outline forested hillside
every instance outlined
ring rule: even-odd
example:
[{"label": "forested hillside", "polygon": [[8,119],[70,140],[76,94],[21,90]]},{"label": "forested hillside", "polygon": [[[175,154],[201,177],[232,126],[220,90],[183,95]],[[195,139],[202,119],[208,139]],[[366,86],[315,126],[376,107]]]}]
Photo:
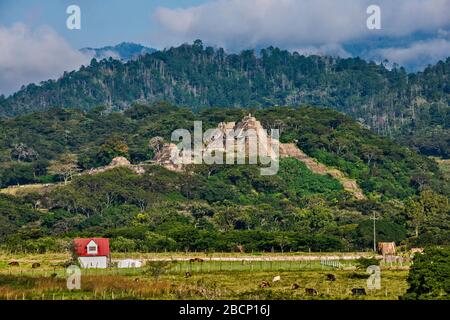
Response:
[{"label": "forested hillside", "polygon": [[[96,174],[72,175],[66,185],[23,193],[17,192],[16,196],[0,195],[0,239],[3,246],[20,250],[59,250],[63,244],[62,239],[77,236],[106,236],[110,238],[114,250],[235,250],[237,245],[243,245],[246,250],[358,250],[372,247],[372,214],[379,216],[377,231],[378,240],[402,242],[412,245],[448,244],[450,228],[449,186],[435,162],[372,132],[350,118],[333,110],[310,107],[288,108],[277,107],[251,111],[265,128],[280,128],[282,142],[296,143],[299,148],[322,163],[337,168],[356,180],[368,198],[358,201],[345,191],[340,183],[331,177],[312,173],[302,162],[291,158],[282,159],[279,172],[274,176],[261,176],[256,165],[197,165],[184,172],[171,172],[156,164],[140,164],[146,171],[139,174],[125,167]],[[159,136],[168,141],[173,130],[180,128],[192,129],[193,120],[202,120],[204,128],[215,127],[220,121],[240,121],[250,110],[217,108],[194,112],[187,108],[176,108],[163,102],[150,106],[136,105],[123,112],[107,112],[106,108],[96,108],[88,112],[78,110],[56,109],[0,121],[0,182],[2,186],[31,183],[51,183],[65,180],[58,168],[70,164],[74,173],[108,164],[114,157],[123,156],[137,164],[152,159],[155,152],[149,145],[150,138]]]},{"label": "forested hillside", "polygon": [[79,71],[67,73],[61,78],[27,86],[9,98],[0,97],[0,115],[11,116],[57,107],[89,110],[99,105],[105,105],[114,110],[128,108],[134,101],[147,102],[162,100],[196,109],[207,107],[232,107],[257,108],[278,105],[295,106],[301,104],[330,107],[350,115],[378,133],[397,138],[401,142],[426,155],[449,157],[450,153],[450,98],[450,58],[415,74],[408,74],[402,67],[389,70],[383,66],[357,58],[346,59],[317,56],[305,56],[271,47],[263,50],[258,55],[252,50],[244,51],[239,54],[228,54],[222,49],[205,48],[199,40],[192,45],[186,45],[141,56],[136,60],[125,63],[115,60],[92,61],[90,65],[82,67]]}]

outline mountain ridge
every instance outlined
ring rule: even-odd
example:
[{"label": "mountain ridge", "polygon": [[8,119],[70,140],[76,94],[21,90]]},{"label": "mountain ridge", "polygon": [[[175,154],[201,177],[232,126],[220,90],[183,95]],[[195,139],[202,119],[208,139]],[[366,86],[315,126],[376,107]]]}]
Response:
[{"label": "mountain ridge", "polygon": [[252,49],[236,54],[228,54],[222,49],[204,47],[200,40],[191,45],[187,44],[178,47],[143,55],[125,63],[115,60],[92,61],[90,65],[81,67],[79,71],[67,73],[57,81],[50,80],[39,86],[31,85],[7,98],[0,98],[0,116],[13,116],[55,107],[74,108],[88,110],[100,105],[105,105],[115,110],[123,110],[136,102],[149,103],[162,100],[196,109],[211,107],[254,107],[261,108],[276,105],[294,106],[304,104],[332,108],[348,114],[376,132],[385,135],[403,138],[402,142],[427,155],[450,157],[450,58],[427,68],[423,72],[408,73],[402,68],[387,69],[384,65],[380,65],[357,58],[337,58],[317,56],[305,56],[271,47],[262,50],[258,57]]},{"label": "mountain ridge", "polygon": [[98,60],[107,59],[111,58],[116,59],[123,61],[128,61],[136,58],[140,56],[148,53],[150,54],[158,50],[148,47],[138,44],[130,42],[123,42],[113,46],[107,46],[96,48],[86,47],[79,50],[84,54],[90,55],[94,58]]}]

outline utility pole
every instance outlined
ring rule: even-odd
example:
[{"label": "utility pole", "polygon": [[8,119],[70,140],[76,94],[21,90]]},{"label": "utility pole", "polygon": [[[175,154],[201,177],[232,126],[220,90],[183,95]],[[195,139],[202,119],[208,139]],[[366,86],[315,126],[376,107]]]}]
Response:
[{"label": "utility pole", "polygon": [[376,220],[380,219],[376,216],[376,212],[374,210],[373,215],[370,219],[373,220],[373,251],[375,252],[377,251],[376,246]]}]

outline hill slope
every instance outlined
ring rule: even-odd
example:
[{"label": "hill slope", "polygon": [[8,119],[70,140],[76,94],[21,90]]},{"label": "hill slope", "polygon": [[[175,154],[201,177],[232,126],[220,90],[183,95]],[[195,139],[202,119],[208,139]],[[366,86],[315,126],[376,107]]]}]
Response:
[{"label": "hill slope", "polygon": [[[88,111],[56,109],[0,121],[0,184],[4,186],[40,182],[45,185],[34,185],[35,190],[6,190],[17,196],[0,194],[0,245],[15,250],[60,250],[63,238],[102,236],[110,238],[112,249],[119,251],[193,250],[232,251],[240,244],[248,251],[293,250],[317,250],[328,251],[364,249],[372,246],[372,214],[377,213],[377,240],[407,242],[413,245],[434,244],[448,244],[450,231],[449,186],[435,162],[366,129],[350,118],[332,110],[309,107],[293,108],[269,108],[251,111],[265,128],[278,128],[281,132],[281,142],[291,150],[286,149],[276,176],[262,176],[256,165],[195,165],[184,171],[174,172],[154,164],[141,164],[138,171],[129,166],[98,170],[96,174],[75,175],[69,184],[47,188],[44,183],[61,181],[49,168],[69,157],[85,171],[108,164],[113,157],[123,156],[138,164],[153,159],[156,149],[149,146],[149,141],[157,136],[168,142],[173,130],[181,128],[192,130],[194,120],[202,120],[204,129],[216,127],[219,122],[239,121],[249,112],[243,109],[209,109],[198,113],[161,103],[150,106],[137,105],[122,113],[108,112],[103,107]],[[356,182],[367,197],[359,200],[351,196],[333,175],[339,171]]]},{"label": "hill slope", "polygon": [[350,115],[382,135],[400,136],[402,143],[407,143],[424,154],[448,157],[450,153],[450,107],[450,58],[426,69],[423,73],[407,74],[403,68],[390,70],[382,66],[356,58],[347,59],[313,56],[307,57],[270,47],[261,51],[260,57],[252,51],[245,51],[239,54],[227,54],[221,49],[205,48],[199,40],[192,45],[186,45],[141,56],[137,60],[124,63],[114,60],[92,61],[91,65],[74,72],[67,73],[58,81],[50,80],[40,85],[30,85],[8,98],[0,98],[0,115],[10,116],[57,107],[74,108],[88,110],[100,105],[110,106],[114,109],[124,109],[136,101],[151,102],[157,100],[163,100],[197,109],[204,107],[263,107],[275,105],[295,106],[301,104],[330,107]]},{"label": "hill slope", "polygon": [[[173,130],[183,128],[192,129],[194,120],[202,120],[204,129],[216,127],[219,122],[241,120],[248,111],[241,109],[209,109],[199,113],[165,104],[157,104],[151,107],[137,105],[123,113],[109,113],[103,108],[97,108],[88,113],[75,110],[53,109],[49,111],[0,121],[0,162],[4,168],[0,175],[0,184],[4,186],[9,185],[41,182],[47,175],[46,166],[64,152],[77,154],[80,167],[84,170],[108,164],[114,156],[124,156],[136,163],[151,159],[154,153],[148,146],[150,138],[160,136],[168,140]],[[427,186],[443,191],[445,188],[444,181],[436,163],[371,132],[349,118],[332,110],[305,107],[296,109],[288,108],[270,108],[254,111],[253,114],[261,121],[264,128],[280,128],[282,143],[294,143],[309,156],[327,166],[342,170],[350,179],[355,179],[367,194],[376,193],[391,197],[402,198],[413,194]]]}]

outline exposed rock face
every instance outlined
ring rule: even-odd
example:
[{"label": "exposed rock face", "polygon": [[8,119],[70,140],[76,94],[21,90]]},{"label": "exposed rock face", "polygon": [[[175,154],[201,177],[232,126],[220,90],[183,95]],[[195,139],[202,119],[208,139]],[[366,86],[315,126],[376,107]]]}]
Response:
[{"label": "exposed rock face", "polygon": [[172,143],[164,143],[157,153],[156,154],[154,158],[154,161],[159,164],[170,170],[175,171],[182,171],[183,169],[183,165],[181,164],[175,163],[178,161],[174,161],[174,157],[180,160],[181,156],[180,153],[182,152],[178,149],[176,144]]},{"label": "exposed rock face", "polygon": [[112,167],[130,166],[132,164],[124,157],[115,157],[111,162],[109,166]]},{"label": "exposed rock face", "polygon": [[138,165],[132,165],[129,161],[129,160],[124,157],[115,157],[108,166],[106,166],[89,170],[87,173],[91,175],[101,173],[106,171],[109,170],[120,167],[126,167],[132,170],[137,174],[141,174],[145,173],[145,169],[142,167]]}]

